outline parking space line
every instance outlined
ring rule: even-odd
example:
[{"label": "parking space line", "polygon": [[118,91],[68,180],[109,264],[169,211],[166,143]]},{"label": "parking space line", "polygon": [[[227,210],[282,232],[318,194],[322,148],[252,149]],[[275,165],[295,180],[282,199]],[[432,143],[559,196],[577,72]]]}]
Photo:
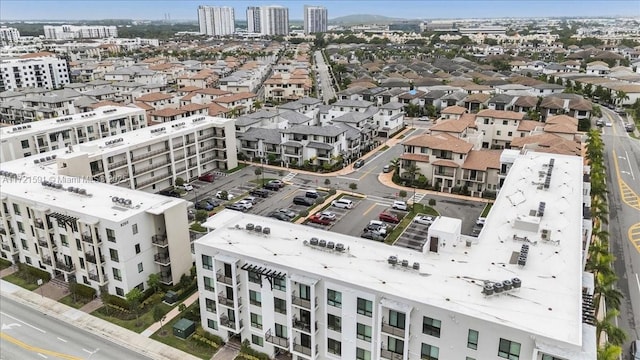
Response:
[{"label": "parking space line", "polygon": [[364,211],[362,215],[365,216],[375,208],[375,207],[379,205],[380,204],[375,203],[371,205],[368,209]]},{"label": "parking space line", "polygon": [[286,194],[283,198],[283,200],[291,197],[296,194],[295,193],[299,191],[299,189],[293,189],[293,190]]}]

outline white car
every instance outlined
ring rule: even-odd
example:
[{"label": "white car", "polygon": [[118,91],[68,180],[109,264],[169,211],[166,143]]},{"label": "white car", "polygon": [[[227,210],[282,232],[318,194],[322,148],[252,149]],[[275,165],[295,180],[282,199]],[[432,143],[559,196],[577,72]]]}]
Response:
[{"label": "white car", "polygon": [[233,199],[233,195],[229,193],[227,193],[227,199],[223,199],[222,196],[223,191],[217,191],[215,197],[219,199],[226,200],[231,200]]},{"label": "white car", "polygon": [[236,204],[241,206],[245,208],[247,210],[251,209],[253,206],[252,202],[248,200],[244,199],[237,202],[236,203]]},{"label": "white car", "polygon": [[184,183],[181,187],[182,189],[186,191],[190,191],[194,190],[194,187],[192,185],[188,183]]},{"label": "white car", "polygon": [[322,216],[332,221],[335,220],[336,220],[336,214],[330,211],[324,211],[320,213],[320,216]]},{"label": "white car", "polygon": [[434,218],[431,216],[421,215],[414,217],[414,222],[420,224],[426,225],[430,225],[434,222]]},{"label": "white car", "polygon": [[403,201],[394,201],[392,205],[392,207],[393,209],[407,211],[408,209],[407,203]]},{"label": "white car", "polygon": [[256,197],[250,196],[246,197],[241,201],[248,201],[253,205],[257,204],[257,200]]},{"label": "white car", "polygon": [[612,122],[610,121],[606,121],[605,124],[606,127],[612,127]]},{"label": "white car", "polygon": [[486,222],[486,218],[482,217],[479,217],[476,221],[476,225],[480,226],[480,227],[484,226],[485,222]]}]

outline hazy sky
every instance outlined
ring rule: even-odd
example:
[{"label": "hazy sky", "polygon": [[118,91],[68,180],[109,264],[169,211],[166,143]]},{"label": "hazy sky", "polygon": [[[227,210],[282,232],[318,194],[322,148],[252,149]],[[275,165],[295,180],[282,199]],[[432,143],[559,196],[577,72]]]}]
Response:
[{"label": "hazy sky", "polygon": [[290,19],[302,19],[302,9],[305,4],[327,6],[330,19],[351,14],[369,14],[403,18],[458,18],[481,17],[527,17],[550,16],[640,16],[640,0],[618,0],[614,1],[588,0],[495,0],[487,1],[479,0],[395,1],[391,0],[381,1],[346,1],[342,0],[318,1],[243,1],[137,0],[130,1],[126,0],[0,0],[0,21],[46,19],[55,20],[138,19],[163,19],[165,13],[169,13],[172,20],[185,19],[197,20],[197,6],[202,5],[233,6],[236,10],[236,19],[246,19],[246,6],[261,5],[280,5],[289,7]]}]

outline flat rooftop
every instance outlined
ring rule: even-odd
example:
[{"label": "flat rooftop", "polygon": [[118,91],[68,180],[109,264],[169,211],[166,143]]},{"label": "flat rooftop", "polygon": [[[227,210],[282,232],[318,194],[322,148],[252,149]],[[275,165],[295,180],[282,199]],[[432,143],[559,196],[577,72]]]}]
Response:
[{"label": "flat rooftop", "polygon": [[[439,253],[422,253],[373,241],[295,224],[285,223],[274,219],[225,210],[210,218],[205,224],[212,232],[198,240],[199,246],[210,246],[249,261],[277,264],[340,282],[442,308],[579,346],[582,334],[581,301],[581,281],[582,171],[582,159],[577,157],[529,152],[516,160],[478,238],[470,247],[466,247],[463,239],[457,244],[447,243]],[[516,277],[522,281],[522,288],[486,297],[482,292],[484,281],[499,282]],[[305,245],[313,237],[343,244],[347,250],[342,253]],[[530,246],[526,266],[517,265],[518,253],[525,242]],[[270,227],[269,236],[244,229],[247,223]],[[551,157],[555,160],[549,188],[545,190],[542,172],[546,174]],[[389,255],[409,262],[409,269],[388,264]],[[541,201],[548,203],[542,217],[535,216]],[[415,261],[421,264],[418,271],[410,269]],[[543,230],[552,241],[543,240]]]},{"label": "flat rooftop", "polygon": [[0,138],[5,139],[16,137],[22,137],[34,135],[45,134],[57,129],[64,129],[81,126],[94,123],[100,119],[109,120],[137,114],[144,116],[144,110],[136,107],[112,106],[105,106],[91,112],[64,116],[50,119],[41,120],[15,126],[9,126],[0,129]]}]

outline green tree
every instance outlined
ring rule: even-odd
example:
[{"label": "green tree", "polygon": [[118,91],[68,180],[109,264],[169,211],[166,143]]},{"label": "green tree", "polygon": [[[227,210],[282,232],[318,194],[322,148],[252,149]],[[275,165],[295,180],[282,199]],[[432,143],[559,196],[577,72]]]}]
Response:
[{"label": "green tree", "polygon": [[629,100],[629,97],[627,93],[621,90],[619,90],[615,92],[616,105],[617,104],[621,106],[624,101],[625,100]]},{"label": "green tree", "polygon": [[183,178],[179,177],[178,176],[175,180],[175,186],[179,186],[178,187],[182,186],[185,182],[185,180]]},{"label": "green tree", "polygon": [[165,314],[160,304],[156,304],[153,309],[153,314],[152,312],[153,320],[156,322],[160,321],[164,316]]},{"label": "green tree", "polygon": [[409,117],[417,117],[419,114],[420,109],[419,105],[411,103],[410,103],[406,105],[405,106],[404,111],[405,109],[405,114]]},{"label": "green tree", "polygon": [[591,115],[595,117],[602,117],[602,114],[600,106],[593,104],[592,107]]},{"label": "green tree", "polygon": [[201,223],[207,220],[207,219],[209,215],[207,211],[205,210],[198,210],[195,215],[195,218],[197,222]]},{"label": "green tree", "polygon": [[604,317],[596,322],[596,343],[599,344],[601,343],[601,337],[604,332],[607,336],[607,343],[615,345],[622,345],[626,339],[626,335],[624,331],[614,325],[615,320],[619,314],[619,310],[611,310],[607,311]]},{"label": "green tree", "polygon": [[133,311],[136,316],[136,326],[139,326],[139,319],[140,303],[143,295],[139,288],[135,287],[129,291],[125,296],[127,302],[131,311]]},{"label": "green tree", "polygon": [[357,183],[351,183],[350,182],[349,187],[351,190],[356,190],[358,187]]},{"label": "green tree", "polygon": [[261,174],[262,176],[262,172],[263,173],[261,168],[257,168],[254,171],[255,176],[256,174],[256,183],[259,183],[259,178]]},{"label": "green tree", "polygon": [[160,288],[161,282],[160,275],[157,273],[153,273],[148,275],[147,285],[154,291],[155,294]]},{"label": "green tree", "polygon": [[327,186],[331,184],[331,182],[329,178],[326,178],[324,181],[324,185],[325,185]]},{"label": "green tree", "polygon": [[598,348],[597,353],[597,360],[618,360],[622,353],[622,347],[608,343],[603,346]]},{"label": "green tree", "polygon": [[406,198],[407,196],[407,191],[403,190],[400,190],[398,194],[398,196],[402,199]]}]

